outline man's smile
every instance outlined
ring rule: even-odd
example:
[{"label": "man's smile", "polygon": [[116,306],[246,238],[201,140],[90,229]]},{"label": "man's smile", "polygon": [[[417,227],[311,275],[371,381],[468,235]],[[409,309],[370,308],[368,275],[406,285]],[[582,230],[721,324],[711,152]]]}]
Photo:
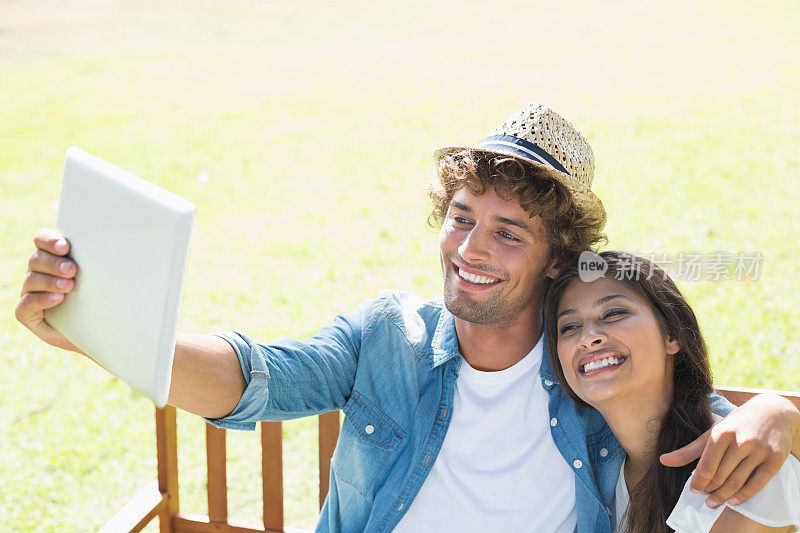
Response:
[{"label": "man's smile", "polygon": [[484,272],[459,266],[454,263],[452,263],[453,269],[460,281],[470,286],[486,287],[493,286],[503,281],[502,279],[488,275]]},{"label": "man's smile", "polygon": [[495,284],[501,281],[501,280],[493,277],[489,277],[484,275],[479,275],[469,272],[465,269],[455,266],[456,272],[460,278],[474,284]]}]

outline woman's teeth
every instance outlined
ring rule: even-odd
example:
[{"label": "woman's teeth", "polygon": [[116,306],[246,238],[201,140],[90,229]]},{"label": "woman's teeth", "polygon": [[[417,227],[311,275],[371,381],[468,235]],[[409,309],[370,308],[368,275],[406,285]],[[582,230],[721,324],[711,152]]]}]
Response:
[{"label": "woman's teeth", "polygon": [[463,279],[472,283],[481,284],[489,284],[497,282],[499,280],[482,276],[475,275],[464,271],[461,269],[457,269],[458,276]]},{"label": "woman's teeth", "polygon": [[592,361],[583,366],[583,373],[586,373],[595,370],[603,368],[608,366],[615,365],[622,363],[626,359],[623,357],[609,357],[603,359]]}]

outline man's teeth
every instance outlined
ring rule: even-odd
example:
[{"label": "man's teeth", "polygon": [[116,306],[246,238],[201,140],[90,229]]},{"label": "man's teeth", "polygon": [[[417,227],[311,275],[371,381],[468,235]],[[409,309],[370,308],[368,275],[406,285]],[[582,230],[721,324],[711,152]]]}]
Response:
[{"label": "man's teeth", "polygon": [[457,269],[458,275],[463,279],[472,283],[481,284],[488,284],[493,283],[499,281],[499,280],[482,276],[475,275],[464,271],[461,269]]},{"label": "man's teeth", "polygon": [[585,373],[612,365],[620,364],[625,358],[609,357],[603,359],[592,361],[588,363],[584,366],[583,372]]}]

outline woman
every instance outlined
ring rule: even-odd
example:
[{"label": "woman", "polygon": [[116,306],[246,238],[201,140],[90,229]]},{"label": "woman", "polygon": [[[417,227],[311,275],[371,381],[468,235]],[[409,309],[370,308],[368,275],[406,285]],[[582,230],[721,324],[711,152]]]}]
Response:
[{"label": "woman", "polygon": [[608,265],[604,277],[590,282],[582,282],[575,267],[562,272],[549,288],[545,305],[548,349],[561,385],[576,401],[591,405],[600,411],[627,454],[617,485],[615,500],[617,530],[630,532],[683,531],[794,531],[800,529],[800,463],[791,455],[780,472],[761,492],[736,507],[724,505],[713,511],[704,505],[705,496],[690,493],[688,481],[692,473],[692,465],[681,468],[666,468],[658,461],[659,455],[689,444],[713,424],[709,395],[713,391],[706,348],[694,313],[674,283],[662,270],[645,259],[621,252],[605,252],[601,255]]}]

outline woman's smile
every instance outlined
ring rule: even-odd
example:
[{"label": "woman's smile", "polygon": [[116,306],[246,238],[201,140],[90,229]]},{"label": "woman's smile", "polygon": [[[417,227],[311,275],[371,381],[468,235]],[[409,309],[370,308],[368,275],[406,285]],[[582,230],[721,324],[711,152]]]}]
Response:
[{"label": "woman's smile", "polygon": [[586,379],[605,373],[613,372],[626,362],[628,358],[619,352],[611,350],[600,350],[590,354],[586,357],[581,359],[578,364],[578,372]]}]

